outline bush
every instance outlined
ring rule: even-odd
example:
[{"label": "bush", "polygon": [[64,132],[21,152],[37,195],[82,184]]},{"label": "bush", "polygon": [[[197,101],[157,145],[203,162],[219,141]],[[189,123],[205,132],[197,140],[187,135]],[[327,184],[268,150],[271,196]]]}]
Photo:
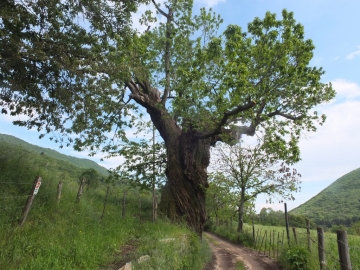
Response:
[{"label": "bush", "polygon": [[298,246],[294,246],[287,249],[283,251],[280,260],[281,264],[283,265],[285,269],[292,270],[308,270],[309,268],[309,256],[310,256],[309,252],[306,248]]}]

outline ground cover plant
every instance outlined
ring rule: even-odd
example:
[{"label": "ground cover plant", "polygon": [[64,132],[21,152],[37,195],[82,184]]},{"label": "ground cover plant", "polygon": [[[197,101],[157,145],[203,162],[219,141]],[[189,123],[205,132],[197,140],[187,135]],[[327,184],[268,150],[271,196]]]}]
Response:
[{"label": "ground cover plant", "polygon": [[[132,261],[135,269],[169,269],[168,265],[173,269],[201,269],[211,257],[210,249],[192,232],[186,226],[179,224],[171,224],[165,220],[159,219],[156,223],[152,224],[152,195],[150,191],[140,189],[120,184],[110,185],[110,189],[105,210],[104,203],[106,195],[107,185],[102,183],[96,188],[85,187],[84,192],[79,203],[75,203],[79,185],[79,176],[83,170],[57,160],[30,151],[19,146],[0,144],[0,206],[1,210],[0,221],[0,269],[118,269],[127,262]],[[43,179],[38,193],[35,197],[31,210],[23,226],[19,226],[19,220],[22,216],[22,210],[36,175],[40,175]],[[137,259],[144,255],[150,255],[150,260],[142,265],[137,265]],[[63,183],[61,200],[57,201],[57,185],[61,179]],[[123,208],[123,193],[127,191],[125,208]]]}]

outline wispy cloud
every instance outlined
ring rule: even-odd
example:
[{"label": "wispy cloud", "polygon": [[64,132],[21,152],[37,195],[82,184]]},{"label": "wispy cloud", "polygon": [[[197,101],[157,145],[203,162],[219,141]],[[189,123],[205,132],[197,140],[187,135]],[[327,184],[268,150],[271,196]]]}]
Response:
[{"label": "wispy cloud", "polygon": [[206,5],[204,6],[208,8],[213,7],[221,3],[225,3],[227,1],[225,0],[195,0],[195,2],[201,5]]},{"label": "wispy cloud", "polygon": [[351,53],[347,55],[346,60],[350,60],[355,59],[353,58],[359,55],[360,55],[360,46],[358,46],[358,48],[359,50],[352,52]]},{"label": "wispy cloud", "polygon": [[333,81],[332,82],[333,88],[335,89],[337,93],[337,97],[349,99],[357,98],[360,97],[360,86],[353,82],[351,82],[341,79],[337,79]]}]

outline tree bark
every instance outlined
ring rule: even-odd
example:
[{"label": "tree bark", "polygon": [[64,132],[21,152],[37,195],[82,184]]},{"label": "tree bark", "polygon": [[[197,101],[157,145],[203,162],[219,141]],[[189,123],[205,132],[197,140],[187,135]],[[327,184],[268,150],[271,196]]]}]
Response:
[{"label": "tree bark", "polygon": [[162,199],[159,205],[159,209],[167,214],[170,219],[177,221],[184,219],[190,227],[201,236],[206,220],[205,199],[206,188],[208,187],[207,174],[207,168],[209,164],[210,156],[210,147],[212,143],[212,139],[196,139],[190,129],[186,132],[182,131],[176,139],[165,141],[167,152],[167,168],[166,173],[168,181],[166,185],[162,190]]},{"label": "tree bark", "polygon": [[238,211],[239,215],[237,232],[242,232],[243,230],[243,225],[244,211],[245,197],[245,193],[242,189],[241,191],[241,196],[240,200],[239,207]]}]

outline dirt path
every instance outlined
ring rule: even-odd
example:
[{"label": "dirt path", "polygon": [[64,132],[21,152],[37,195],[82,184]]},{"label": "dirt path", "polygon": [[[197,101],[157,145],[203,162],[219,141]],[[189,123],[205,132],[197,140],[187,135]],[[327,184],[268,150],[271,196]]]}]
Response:
[{"label": "dirt path", "polygon": [[243,262],[247,270],[278,270],[277,266],[266,256],[262,255],[255,251],[248,248],[237,245],[227,241],[213,234],[207,232],[202,233],[208,241],[211,248],[213,252],[213,263],[205,268],[207,270],[230,270],[235,269],[236,261],[243,261]]}]

